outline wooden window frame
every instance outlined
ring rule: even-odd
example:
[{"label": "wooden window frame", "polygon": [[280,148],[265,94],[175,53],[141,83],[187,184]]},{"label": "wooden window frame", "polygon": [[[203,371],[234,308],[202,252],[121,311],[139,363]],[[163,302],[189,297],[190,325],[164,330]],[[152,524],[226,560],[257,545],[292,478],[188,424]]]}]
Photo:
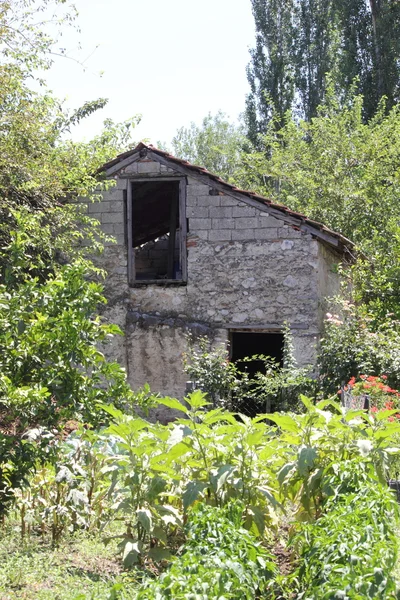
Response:
[{"label": "wooden window frame", "polygon": [[[127,250],[128,282],[131,287],[140,287],[150,285],[187,285],[187,230],[186,207],[186,177],[141,177],[139,178],[129,178],[127,182],[126,209]],[[133,246],[133,229],[132,225],[133,213],[133,184],[139,182],[157,182],[162,181],[168,182],[173,181],[179,181],[179,227],[181,232],[180,241],[180,253],[182,276],[180,280],[172,279],[150,280],[136,280],[135,261],[135,250]]]}]

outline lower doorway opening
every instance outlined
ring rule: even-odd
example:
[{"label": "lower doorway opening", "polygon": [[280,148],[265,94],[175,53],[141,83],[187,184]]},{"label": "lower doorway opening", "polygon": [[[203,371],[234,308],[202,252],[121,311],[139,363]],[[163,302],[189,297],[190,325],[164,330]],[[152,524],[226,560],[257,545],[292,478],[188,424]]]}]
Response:
[{"label": "lower doorway opening", "polygon": [[[284,336],[282,332],[258,332],[242,330],[230,331],[230,352],[232,362],[236,363],[239,372],[246,373],[251,381],[256,378],[257,373],[266,374],[265,360],[255,358],[251,360],[247,359],[257,355],[262,355],[271,358],[278,369],[283,366],[284,354]],[[256,383],[252,389],[251,385],[249,391],[249,396],[240,397],[235,398],[234,402],[235,410],[251,417],[255,416],[259,413],[271,412],[277,409],[271,399],[267,400],[254,394]]]}]

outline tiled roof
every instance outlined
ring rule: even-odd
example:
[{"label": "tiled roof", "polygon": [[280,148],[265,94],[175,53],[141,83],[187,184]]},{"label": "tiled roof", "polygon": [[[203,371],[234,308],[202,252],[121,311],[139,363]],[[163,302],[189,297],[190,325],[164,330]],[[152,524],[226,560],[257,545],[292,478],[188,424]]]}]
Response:
[{"label": "tiled roof", "polygon": [[[243,202],[248,198],[281,213],[283,218],[289,218],[293,219],[292,226],[301,229],[307,229],[315,230],[315,235],[322,238],[325,233],[329,244],[329,238],[336,240],[335,246],[337,250],[351,252],[354,248],[354,243],[343,235],[330,229],[323,224],[309,218],[305,215],[292,210],[284,205],[275,202],[251,191],[241,189],[224,181],[224,180],[200,166],[192,164],[185,160],[177,158],[165,151],[159,149],[152,145],[141,142],[135,148],[119,155],[114,159],[103,165],[98,171],[99,173],[107,171],[121,162],[136,154],[146,151],[169,162],[171,168],[175,167],[180,167],[193,176],[200,175],[198,176],[207,177],[210,181],[210,185],[215,182],[218,190],[223,191],[227,194],[231,193],[242,196]],[[313,230],[308,232],[312,234]]]}]

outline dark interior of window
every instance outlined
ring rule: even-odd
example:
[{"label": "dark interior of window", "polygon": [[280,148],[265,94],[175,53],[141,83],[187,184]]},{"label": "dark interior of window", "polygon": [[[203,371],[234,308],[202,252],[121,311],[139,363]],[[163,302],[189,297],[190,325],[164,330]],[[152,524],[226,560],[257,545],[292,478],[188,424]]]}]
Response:
[{"label": "dark interior of window", "polygon": [[[257,360],[245,361],[242,359],[256,355],[262,355],[270,357],[275,361],[277,368],[281,368],[283,364],[284,337],[282,333],[276,332],[269,333],[263,332],[240,332],[233,331],[230,338],[231,348],[231,360],[236,363],[238,370],[244,372],[248,373],[250,378],[254,378],[258,372],[265,373],[265,364],[263,360]],[[248,398],[236,398],[236,410],[252,417],[256,416],[259,412],[268,412],[279,408],[273,407],[269,402],[267,407],[263,399],[254,398],[249,396]]]},{"label": "dark interior of window", "polygon": [[181,239],[179,207],[179,181],[144,181],[132,183],[132,236],[135,259],[135,279],[144,281],[157,280],[182,280],[181,247]]}]

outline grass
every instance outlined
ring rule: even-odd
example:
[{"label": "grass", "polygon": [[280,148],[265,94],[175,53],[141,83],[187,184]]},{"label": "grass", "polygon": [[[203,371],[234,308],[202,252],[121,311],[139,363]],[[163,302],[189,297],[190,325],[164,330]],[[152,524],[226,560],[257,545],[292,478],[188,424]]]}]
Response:
[{"label": "grass", "polygon": [[115,547],[105,547],[100,538],[83,534],[75,535],[63,540],[58,548],[52,548],[50,543],[34,536],[22,541],[20,536],[16,531],[8,530],[2,536],[0,543],[0,600],[113,600],[119,598],[112,589],[115,584],[124,582],[124,590],[130,598],[136,584],[127,578],[127,574],[123,572],[120,559],[115,556]]}]

